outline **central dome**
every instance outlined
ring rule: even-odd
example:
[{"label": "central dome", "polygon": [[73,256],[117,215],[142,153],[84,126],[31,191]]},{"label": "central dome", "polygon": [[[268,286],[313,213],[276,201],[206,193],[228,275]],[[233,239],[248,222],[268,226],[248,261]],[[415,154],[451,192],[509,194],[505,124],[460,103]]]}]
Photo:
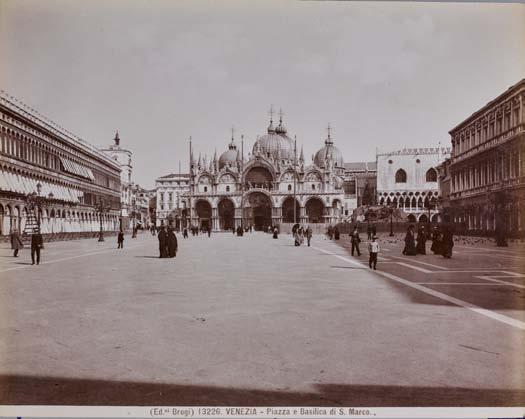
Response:
[{"label": "central dome", "polygon": [[260,153],[268,157],[272,157],[278,160],[285,159],[290,160],[294,159],[294,141],[286,135],[286,129],[282,124],[282,119],[276,128],[274,128],[272,119],[270,120],[270,124],[267,130],[267,134],[258,138],[253,147],[253,153],[255,154]]},{"label": "central dome", "polygon": [[259,138],[254,145],[253,150],[254,154],[258,151],[267,156],[271,156],[276,159],[294,159],[294,148],[292,140],[286,136],[273,133],[270,133]]}]

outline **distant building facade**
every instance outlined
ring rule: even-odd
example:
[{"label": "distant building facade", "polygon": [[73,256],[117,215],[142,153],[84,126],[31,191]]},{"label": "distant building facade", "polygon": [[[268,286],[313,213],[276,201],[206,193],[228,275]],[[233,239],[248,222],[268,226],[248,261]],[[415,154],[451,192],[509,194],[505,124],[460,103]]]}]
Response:
[{"label": "distant building facade", "polygon": [[523,235],[525,226],[525,79],[523,79],[467,118],[451,130],[452,155],[450,165],[451,188],[450,197],[451,215],[455,222],[462,223],[470,230],[489,233],[501,228],[511,235]]},{"label": "distant building facade", "polygon": [[205,157],[196,159],[191,151],[190,156],[190,191],[182,196],[186,206],[189,210],[190,224],[205,228],[210,228],[215,231],[228,230],[240,226],[247,227],[251,226],[257,230],[265,230],[271,226],[296,223],[305,224],[328,224],[340,221],[342,217],[344,194],[343,184],[344,172],[343,157],[340,151],[334,144],[330,129],[322,147],[316,153],[310,165],[305,161],[302,149],[298,150],[294,140],[288,136],[281,114],[279,125],[274,126],[272,118],[265,134],[257,138],[248,157],[244,158],[243,141],[239,149],[233,137],[226,150],[218,158],[216,153],[211,159]]},{"label": "distant building facade", "polygon": [[155,217],[155,223],[157,227],[164,225],[170,225],[177,229],[187,227],[189,222],[189,213],[187,207],[187,200],[180,197],[190,191],[190,178],[189,174],[169,174],[158,178],[155,180],[155,202],[156,206]]},{"label": "distant building facade", "polygon": [[377,204],[385,206],[392,206],[401,210],[408,215],[408,220],[421,222],[432,221],[438,221],[439,217],[438,199],[439,195],[438,176],[438,167],[444,160],[450,156],[450,148],[438,147],[436,148],[413,148],[390,152],[377,153],[376,157],[377,163]]},{"label": "distant building facade", "polygon": [[[8,235],[13,228],[24,231],[30,222],[39,221],[42,234],[94,232],[98,231],[101,223],[103,230],[118,230],[120,207],[120,166],[100,150],[61,127],[6,93],[1,91],[0,99],[0,235]],[[30,204],[30,195],[36,196],[37,206]],[[103,212],[97,207],[102,203]]]},{"label": "distant building facade", "polygon": [[355,208],[365,205],[374,205],[376,201],[377,181],[377,162],[352,162],[350,163],[344,163],[344,180],[343,187],[345,192],[344,207],[344,216],[350,216]]}]

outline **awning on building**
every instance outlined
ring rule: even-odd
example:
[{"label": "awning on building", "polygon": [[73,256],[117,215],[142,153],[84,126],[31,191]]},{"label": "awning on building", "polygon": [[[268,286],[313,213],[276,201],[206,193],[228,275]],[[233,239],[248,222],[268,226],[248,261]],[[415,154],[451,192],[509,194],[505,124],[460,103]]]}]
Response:
[{"label": "awning on building", "polygon": [[37,184],[40,183],[41,187],[40,196],[48,199],[51,192],[54,199],[67,202],[78,203],[83,196],[83,192],[77,189],[64,187],[64,186],[21,176],[10,172],[0,171],[0,191],[4,191],[27,195],[37,191]]},{"label": "awning on building", "polygon": [[71,174],[85,178],[94,181],[94,175],[91,169],[85,167],[77,163],[65,158],[61,157],[60,156],[60,160],[65,171]]}]

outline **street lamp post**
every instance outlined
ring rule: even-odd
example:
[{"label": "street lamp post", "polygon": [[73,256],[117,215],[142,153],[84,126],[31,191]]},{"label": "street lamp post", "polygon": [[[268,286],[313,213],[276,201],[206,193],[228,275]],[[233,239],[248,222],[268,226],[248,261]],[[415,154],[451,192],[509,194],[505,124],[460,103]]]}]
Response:
[{"label": "street lamp post", "polygon": [[95,208],[99,214],[100,226],[98,241],[99,242],[103,242],[105,241],[104,237],[103,226],[103,222],[102,217],[104,213],[108,211],[110,207],[106,205],[103,199],[100,199],[98,203],[96,204]]},{"label": "street lamp post", "polygon": [[135,225],[136,219],[136,205],[134,201],[132,204],[132,238],[136,238],[136,223]]}]

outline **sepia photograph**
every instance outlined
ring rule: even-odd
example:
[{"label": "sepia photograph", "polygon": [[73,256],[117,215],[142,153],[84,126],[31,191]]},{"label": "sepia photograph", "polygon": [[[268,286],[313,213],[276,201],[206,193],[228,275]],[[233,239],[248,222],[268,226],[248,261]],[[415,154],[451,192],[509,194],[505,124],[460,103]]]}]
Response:
[{"label": "sepia photograph", "polygon": [[145,0],[0,0],[0,417],[199,417],[272,418],[416,417],[523,417],[525,410],[525,8],[524,2]]}]

